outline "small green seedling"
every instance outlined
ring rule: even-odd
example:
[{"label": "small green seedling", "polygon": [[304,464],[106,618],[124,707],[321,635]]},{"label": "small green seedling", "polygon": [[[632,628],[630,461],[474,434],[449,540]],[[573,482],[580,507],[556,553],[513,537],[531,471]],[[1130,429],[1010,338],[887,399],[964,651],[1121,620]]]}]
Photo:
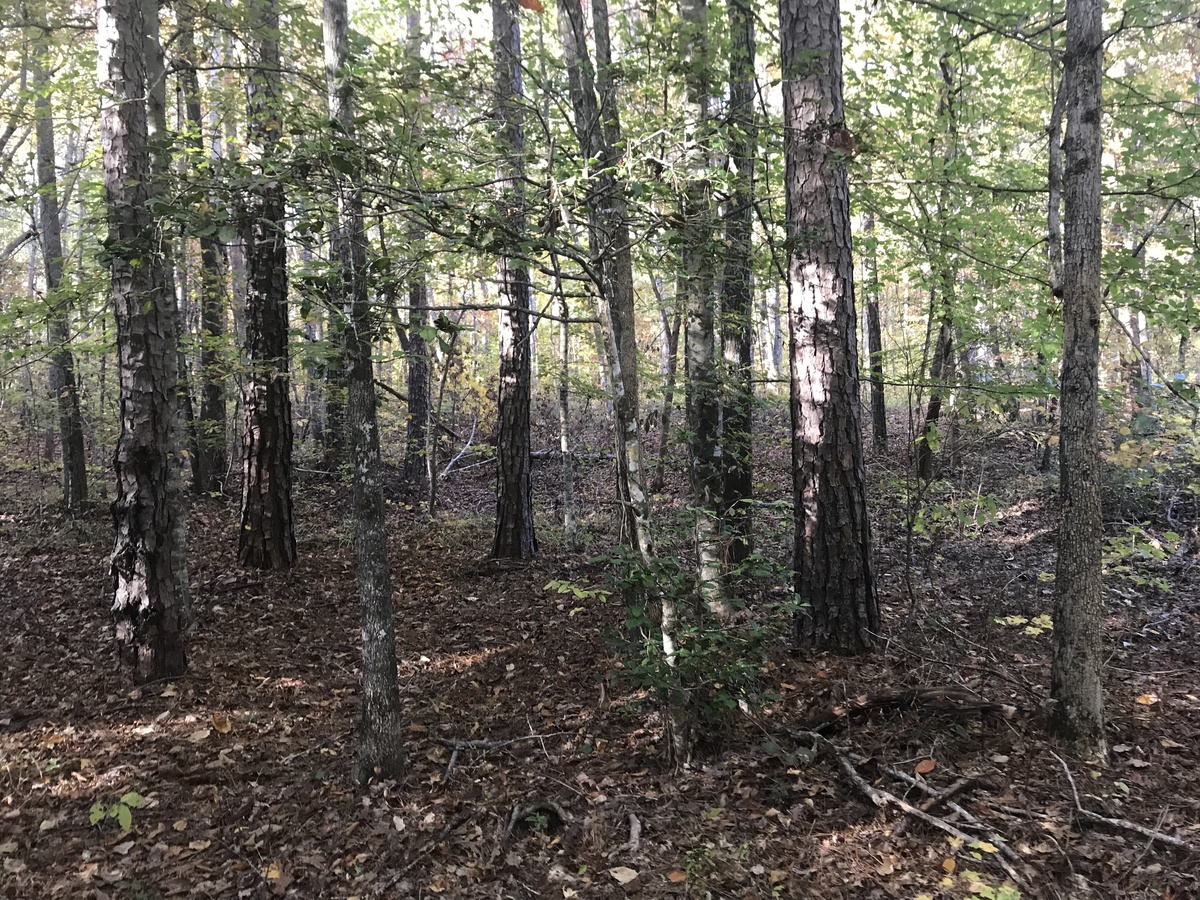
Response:
[{"label": "small green seedling", "polygon": [[103,821],[110,818],[116,819],[122,830],[127,832],[132,826],[132,811],[140,806],[145,799],[140,793],[130,791],[126,793],[115,803],[110,806],[103,801],[98,801],[90,807],[89,821],[92,826],[100,826]]}]

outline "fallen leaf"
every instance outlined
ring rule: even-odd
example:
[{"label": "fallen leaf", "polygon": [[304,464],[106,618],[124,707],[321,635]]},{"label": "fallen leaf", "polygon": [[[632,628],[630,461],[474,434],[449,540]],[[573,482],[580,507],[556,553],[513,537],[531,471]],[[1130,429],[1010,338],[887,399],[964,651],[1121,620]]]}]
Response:
[{"label": "fallen leaf", "polygon": [[199,743],[207,739],[210,733],[208,726],[190,733],[187,737],[188,742]]},{"label": "fallen leaf", "polygon": [[772,869],[769,874],[769,882],[773,885],[786,881],[787,875],[786,871],[779,869]]},{"label": "fallen leaf", "polygon": [[279,880],[282,876],[282,866],[277,862],[272,862],[267,866],[263,872],[263,877],[269,880]]},{"label": "fallen leaf", "polygon": [[998,848],[993,843],[986,841],[976,841],[968,845],[972,848],[987,853],[998,853]]},{"label": "fallen leaf", "polygon": [[223,714],[214,712],[211,717],[212,723],[217,732],[221,734],[229,734],[232,729],[232,723],[229,717]]},{"label": "fallen leaf", "polygon": [[188,848],[194,851],[202,851],[210,847],[212,842],[209,840],[195,840],[188,843]]},{"label": "fallen leaf", "polygon": [[936,760],[929,758],[919,761],[915,767],[915,772],[920,775],[923,775],[933,771],[936,767]]},{"label": "fallen leaf", "polygon": [[880,876],[887,876],[893,874],[895,870],[893,865],[890,861],[884,863],[877,868],[876,871]]},{"label": "fallen leaf", "polygon": [[134,846],[135,842],[131,840],[116,845],[112,848],[113,852],[122,855],[127,855]]},{"label": "fallen leaf", "polygon": [[1004,764],[1010,761],[1010,757],[1002,754],[995,754],[990,757],[991,761],[998,764]]},{"label": "fallen leaf", "polygon": [[1148,692],[1140,695],[1136,698],[1136,702],[1141,705],[1150,706],[1158,703],[1160,699],[1156,693],[1152,692]]},{"label": "fallen leaf", "polygon": [[186,819],[181,819],[174,822],[172,827],[175,831],[180,832],[186,830],[188,823]]},{"label": "fallen leaf", "polygon": [[1146,768],[1152,765],[1149,761],[1138,759],[1130,759],[1128,765],[1134,768]]},{"label": "fallen leaf", "polygon": [[1161,739],[1161,746],[1167,749],[1184,749],[1185,745],[1168,738]]},{"label": "fallen leaf", "polygon": [[608,869],[608,872],[617,882],[623,885],[628,884],[640,876],[638,872],[628,867],[621,866]]},{"label": "fallen leaf", "polygon": [[956,868],[956,863],[954,859],[950,858],[945,858],[942,864],[943,870],[948,874],[953,874]]},{"label": "fallen leaf", "polygon": [[674,869],[667,873],[667,879],[673,883],[682,883],[686,881],[687,877],[686,873],[682,870],[678,869]]}]

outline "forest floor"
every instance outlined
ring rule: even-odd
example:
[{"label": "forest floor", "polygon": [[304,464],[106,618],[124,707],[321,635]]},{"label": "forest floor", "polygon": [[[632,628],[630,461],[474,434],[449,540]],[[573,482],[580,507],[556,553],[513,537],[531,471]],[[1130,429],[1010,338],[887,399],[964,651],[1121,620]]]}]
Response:
[{"label": "forest floor", "polygon": [[[1131,545],[1110,562],[1107,689],[1111,760],[1076,759],[1046,737],[1041,706],[1048,693],[1049,613],[1054,565],[1054,479],[1037,473],[1032,442],[995,433],[977,437],[931,494],[906,575],[905,455],[868,461],[884,630],[876,651],[854,659],[791,652],[784,622],[765,646],[759,709],[734,715],[689,768],[669,770],[653,698],[621,677],[622,604],[589,591],[607,586],[605,567],[591,558],[614,547],[611,462],[581,464],[582,549],[567,550],[551,513],[560,483],[556,461],[535,465],[542,558],[529,565],[490,562],[493,469],[485,464],[449,475],[436,521],[394,497],[391,541],[400,670],[411,769],[403,782],[352,786],[360,644],[348,486],[303,473],[296,494],[300,565],[286,575],[240,571],[235,562],[236,503],[200,497],[191,509],[191,580],[200,615],[185,679],[134,688],[116,671],[107,605],[110,522],[103,507],[72,520],[52,511],[56,473],[3,455],[0,496],[0,895],[7,898],[595,898],[628,896],[698,898],[1200,897],[1200,855],[1167,846],[1168,836],[1200,848],[1200,598],[1195,525],[1161,561]],[[781,559],[789,547],[786,430],[766,416],[775,437],[760,457],[760,545]],[[868,794],[883,792],[917,806],[953,787],[962,811],[929,804],[927,816],[967,834],[965,841]],[[770,617],[766,600],[786,597],[787,584],[750,582],[746,616]],[[685,512],[679,475],[660,504],[660,522]],[[546,587],[553,580],[584,587],[582,598]],[[976,697],[1011,709],[970,711]],[[1076,809],[1083,809],[1127,824],[1104,824]],[[131,791],[128,824],[118,804]],[[93,806],[112,817],[89,823]],[[1154,524],[1138,540],[1153,545]]]}]

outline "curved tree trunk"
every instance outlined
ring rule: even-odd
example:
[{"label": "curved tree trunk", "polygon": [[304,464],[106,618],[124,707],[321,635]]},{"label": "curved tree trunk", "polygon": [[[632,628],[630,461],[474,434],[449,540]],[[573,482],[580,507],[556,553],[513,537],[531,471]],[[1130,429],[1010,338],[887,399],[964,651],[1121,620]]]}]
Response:
[{"label": "curved tree trunk", "polygon": [[1101,301],[1101,137],[1103,38],[1100,0],[1068,0],[1066,61],[1068,90],[1064,180],[1064,253],[1063,286],[1064,345],[1060,418],[1060,494],[1062,506],[1055,588],[1051,697],[1056,702],[1050,717],[1051,730],[1073,742],[1083,753],[1105,755],[1103,684],[1103,635],[1104,601],[1101,572],[1103,538],[1100,496],[1100,459],[1098,433],[1099,324]]},{"label": "curved tree trunk", "polygon": [[238,561],[247,568],[290,569],[296,562],[291,483],[293,435],[289,389],[287,267],[284,221],[286,212],[282,176],[276,156],[281,135],[282,107],[278,35],[279,17],[275,0],[255,0],[250,9],[252,33],[256,35],[255,62],[248,81],[248,145],[262,167],[261,176],[249,192],[242,236],[246,251],[246,350],[250,368],[244,394],[243,478]]},{"label": "curved tree trunk", "polygon": [[176,312],[153,219],[150,214],[151,170],[147,128],[145,60],[146,24],[139,0],[103,0],[99,6],[97,31],[105,100],[100,115],[108,222],[108,246],[117,337],[121,429],[114,461],[118,487],[113,505],[116,539],[111,565],[115,591],[113,610],[120,661],[141,681],[177,677],[186,670],[186,585],[179,583],[179,496],[170,489],[178,444],[177,347]]},{"label": "curved tree trunk", "polygon": [[879,622],[878,598],[873,574],[859,413],[859,386],[847,169],[841,148],[852,143],[844,124],[839,0],[782,0],[780,7],[784,80],[785,172],[789,258],[789,327],[791,342],[791,401],[796,593],[803,607],[796,617],[797,642],[846,654],[869,649]]},{"label": "curved tree trunk", "polygon": [[[530,303],[531,289],[527,264],[514,257],[500,257],[500,308],[498,312],[500,348],[497,509],[492,556],[498,558],[533,559],[538,553],[533,514],[530,421],[531,389]],[[492,0],[496,103],[501,153],[498,177],[500,192],[497,213],[514,245],[524,237],[527,229],[524,182],[523,86],[520,33],[515,0]]]}]

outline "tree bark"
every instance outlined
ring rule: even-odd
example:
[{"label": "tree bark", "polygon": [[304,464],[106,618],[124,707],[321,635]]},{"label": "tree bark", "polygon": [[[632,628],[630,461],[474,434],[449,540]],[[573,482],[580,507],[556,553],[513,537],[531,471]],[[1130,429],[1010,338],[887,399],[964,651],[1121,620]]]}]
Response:
[{"label": "tree bark", "polygon": [[753,549],[753,522],[751,501],[753,497],[753,457],[752,428],[754,399],[753,384],[753,269],[754,165],[757,152],[757,128],[755,116],[755,40],[753,14],[747,0],[729,0],[727,12],[731,38],[729,73],[728,150],[734,185],[728,203],[725,238],[726,251],[722,296],[722,339],[725,369],[721,409],[722,432],[721,457],[724,464],[722,496],[727,563],[735,566],[745,561]]},{"label": "tree bark", "polygon": [[246,260],[246,350],[249,366],[244,396],[243,476],[239,560],[245,568],[288,569],[296,563],[292,493],[292,421],[289,388],[287,270],[283,176],[277,156],[282,132],[282,106],[278,34],[279,18],[276,0],[254,0],[250,10],[251,33],[256,36],[255,57],[247,88],[248,102],[247,145],[261,168],[248,192],[247,207],[242,226]]},{"label": "tree bark", "polygon": [[118,487],[113,505],[116,539],[111,564],[114,587],[113,609],[119,660],[140,681],[177,677],[186,670],[186,586],[178,583],[178,496],[169,490],[178,442],[177,323],[159,240],[150,212],[151,172],[145,100],[147,93],[145,53],[146,24],[139,0],[101,0],[97,31],[105,98],[100,115],[108,222],[108,250],[118,347],[121,429],[114,461]]},{"label": "tree bark", "polygon": [[[197,426],[199,452],[193,490],[199,493],[223,493],[227,467],[225,383],[228,379],[229,368],[224,351],[227,312],[229,305],[226,249],[215,232],[203,229],[198,238],[200,249],[200,279],[201,335],[200,358],[200,408]],[[200,176],[204,151],[205,125],[200,101],[193,19],[190,15],[181,20],[178,40],[183,66],[178,70],[188,128],[185,139],[194,176]]]},{"label": "tree bark", "polygon": [[867,325],[866,329],[869,355],[869,373],[872,419],[872,440],[874,451],[885,454],[888,446],[886,406],[885,393],[878,275],[874,232],[875,218],[872,212],[867,214],[864,226],[864,234],[867,246],[863,255],[865,290],[867,297]]},{"label": "tree bark", "polygon": [[83,431],[70,330],[70,301],[63,291],[64,255],[59,207],[53,111],[48,74],[40,57],[46,48],[42,39],[35,50],[34,79],[37,147],[36,170],[38,185],[38,217],[49,311],[49,340],[51,347],[49,385],[57,406],[63,465],[63,504],[67,510],[78,511],[87,502],[87,478]]},{"label": "tree bark", "polygon": [[[530,422],[531,391],[530,284],[527,266],[516,257],[502,256],[499,263],[500,305],[498,312],[500,359],[497,501],[496,528],[491,556],[498,558],[534,559],[538,552],[533,515]],[[527,231],[523,157],[525,146],[522,105],[524,97],[520,32],[516,0],[492,0],[495,76],[494,80],[501,155],[498,176],[500,195],[496,210],[511,240],[520,241]]]},{"label": "tree bark", "polygon": [[679,58],[684,67],[687,129],[684,142],[683,164],[687,178],[680,213],[681,266],[677,299],[684,311],[685,408],[689,450],[689,473],[693,513],[698,595],[716,615],[725,616],[729,611],[723,597],[723,555],[721,546],[722,472],[719,463],[719,376],[716,363],[714,324],[715,221],[711,199],[711,182],[708,161],[710,150],[708,0],[680,0]]},{"label": "tree bark", "polygon": [[1103,637],[1104,601],[1101,574],[1103,536],[1100,495],[1100,459],[1098,433],[1099,328],[1101,300],[1101,140],[1103,37],[1100,0],[1067,0],[1067,40],[1065,63],[1068,74],[1067,126],[1065,131],[1063,312],[1064,336],[1060,421],[1060,484],[1061,510],[1054,604],[1054,647],[1051,677],[1051,698],[1056,702],[1050,716],[1050,728],[1086,754],[1106,755],[1103,691],[1104,642]]},{"label": "tree bark", "polygon": [[[362,712],[359,732],[356,780],[363,785],[373,778],[398,779],[406,772],[397,671],[394,606],[388,559],[386,517],[372,359],[373,338],[366,271],[366,243],[360,178],[353,172],[339,194],[340,257],[336,286],[346,310],[347,420],[353,466],[356,553],[363,646]],[[322,12],[330,119],[338,125],[336,139],[345,141],[347,157],[353,159],[355,134],[353,84],[348,69],[348,13],[346,0],[325,0]]]},{"label": "tree bark", "polygon": [[870,648],[879,622],[878,598],[873,573],[863,465],[847,169],[842,150],[849,142],[844,119],[839,0],[781,0],[785,174],[789,260],[789,312],[796,591],[803,606],[795,618],[798,643],[849,654]]}]

